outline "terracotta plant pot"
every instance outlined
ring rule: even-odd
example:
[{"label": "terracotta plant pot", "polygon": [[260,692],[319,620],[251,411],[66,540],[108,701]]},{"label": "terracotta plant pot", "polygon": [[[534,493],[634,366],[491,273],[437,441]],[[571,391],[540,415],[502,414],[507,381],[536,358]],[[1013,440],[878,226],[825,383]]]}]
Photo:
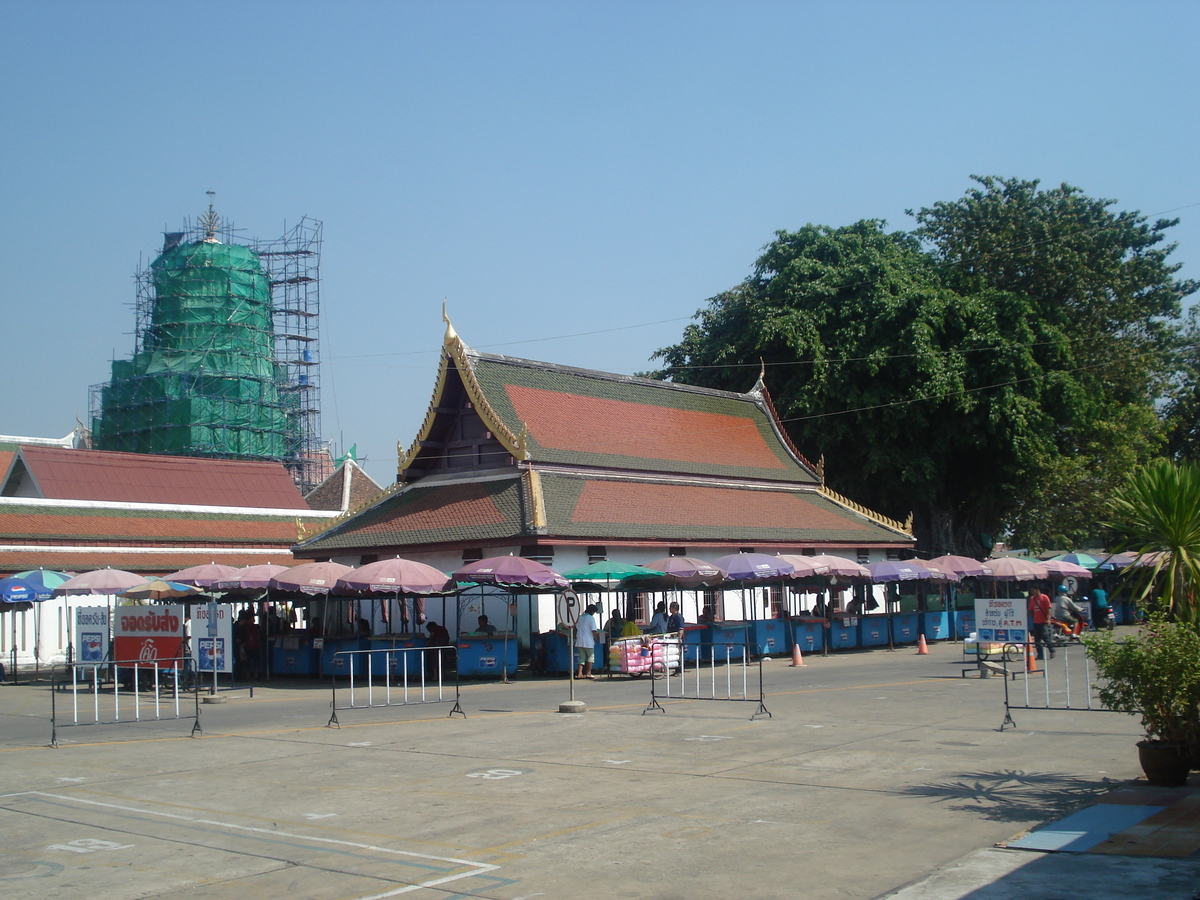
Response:
[{"label": "terracotta plant pot", "polygon": [[1144,772],[1150,785],[1165,787],[1182,786],[1186,784],[1192,761],[1188,749],[1178,744],[1162,741],[1143,740],[1138,743],[1139,759]]}]

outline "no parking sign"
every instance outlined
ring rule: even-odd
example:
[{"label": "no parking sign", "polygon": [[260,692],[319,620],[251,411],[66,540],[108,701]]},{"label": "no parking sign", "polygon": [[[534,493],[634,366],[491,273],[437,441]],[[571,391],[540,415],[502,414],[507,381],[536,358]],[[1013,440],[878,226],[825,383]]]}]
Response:
[{"label": "no parking sign", "polygon": [[580,614],[578,596],[573,590],[567,589],[560,594],[556,602],[556,612],[559,623],[573,628],[577,622]]}]

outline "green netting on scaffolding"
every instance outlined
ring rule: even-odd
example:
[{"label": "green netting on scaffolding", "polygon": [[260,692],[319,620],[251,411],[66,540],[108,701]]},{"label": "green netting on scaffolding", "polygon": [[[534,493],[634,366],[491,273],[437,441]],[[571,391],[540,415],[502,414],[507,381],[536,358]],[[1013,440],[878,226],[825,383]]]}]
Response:
[{"label": "green netting on scaffolding", "polygon": [[102,387],[100,415],[93,424],[94,444],[100,449],[147,453],[266,459],[282,459],[294,441],[294,401],[278,389],[284,378],[275,361],[270,283],[256,253],[248,247],[204,241],[171,247],[152,263],[153,304],[148,325],[141,335],[141,350],[130,359],[112,362],[112,380]]}]

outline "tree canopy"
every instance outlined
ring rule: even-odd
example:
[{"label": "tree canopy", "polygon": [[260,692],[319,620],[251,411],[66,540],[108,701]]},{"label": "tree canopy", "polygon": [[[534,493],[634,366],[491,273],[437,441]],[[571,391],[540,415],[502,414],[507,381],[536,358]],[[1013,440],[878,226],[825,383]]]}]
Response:
[{"label": "tree canopy", "polygon": [[744,282],[710,299],[677,343],[654,354],[664,364],[657,377],[736,391],[748,390],[761,363],[767,367],[766,382],[791,438],[808,456],[825,455],[827,482],[836,490],[897,519],[914,512],[918,541],[929,551],[979,554],[1001,533],[1034,546],[1074,542],[1097,528],[1108,494],[1129,469],[1159,453],[1166,430],[1153,405],[1167,385],[1181,300],[1198,286],[1172,277],[1179,267],[1166,261],[1175,245],[1161,243],[1171,220],[1149,223],[1137,213],[1110,212],[1113,201],[1092,199],[1068,184],[1043,192],[1036,181],[976,177],[977,185],[961,199],[918,210],[913,233],[888,232],[883,221],[864,220],[842,228],[814,225],[776,234]]}]

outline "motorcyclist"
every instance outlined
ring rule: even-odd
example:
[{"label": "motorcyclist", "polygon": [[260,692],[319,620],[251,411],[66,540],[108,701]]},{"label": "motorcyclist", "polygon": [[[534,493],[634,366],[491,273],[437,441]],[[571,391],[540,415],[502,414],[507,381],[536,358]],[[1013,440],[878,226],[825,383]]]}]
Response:
[{"label": "motorcyclist", "polygon": [[1067,585],[1063,584],[1058,589],[1051,612],[1051,618],[1056,622],[1066,623],[1064,629],[1070,640],[1077,641],[1085,623],[1082,611],[1070,595]]}]

